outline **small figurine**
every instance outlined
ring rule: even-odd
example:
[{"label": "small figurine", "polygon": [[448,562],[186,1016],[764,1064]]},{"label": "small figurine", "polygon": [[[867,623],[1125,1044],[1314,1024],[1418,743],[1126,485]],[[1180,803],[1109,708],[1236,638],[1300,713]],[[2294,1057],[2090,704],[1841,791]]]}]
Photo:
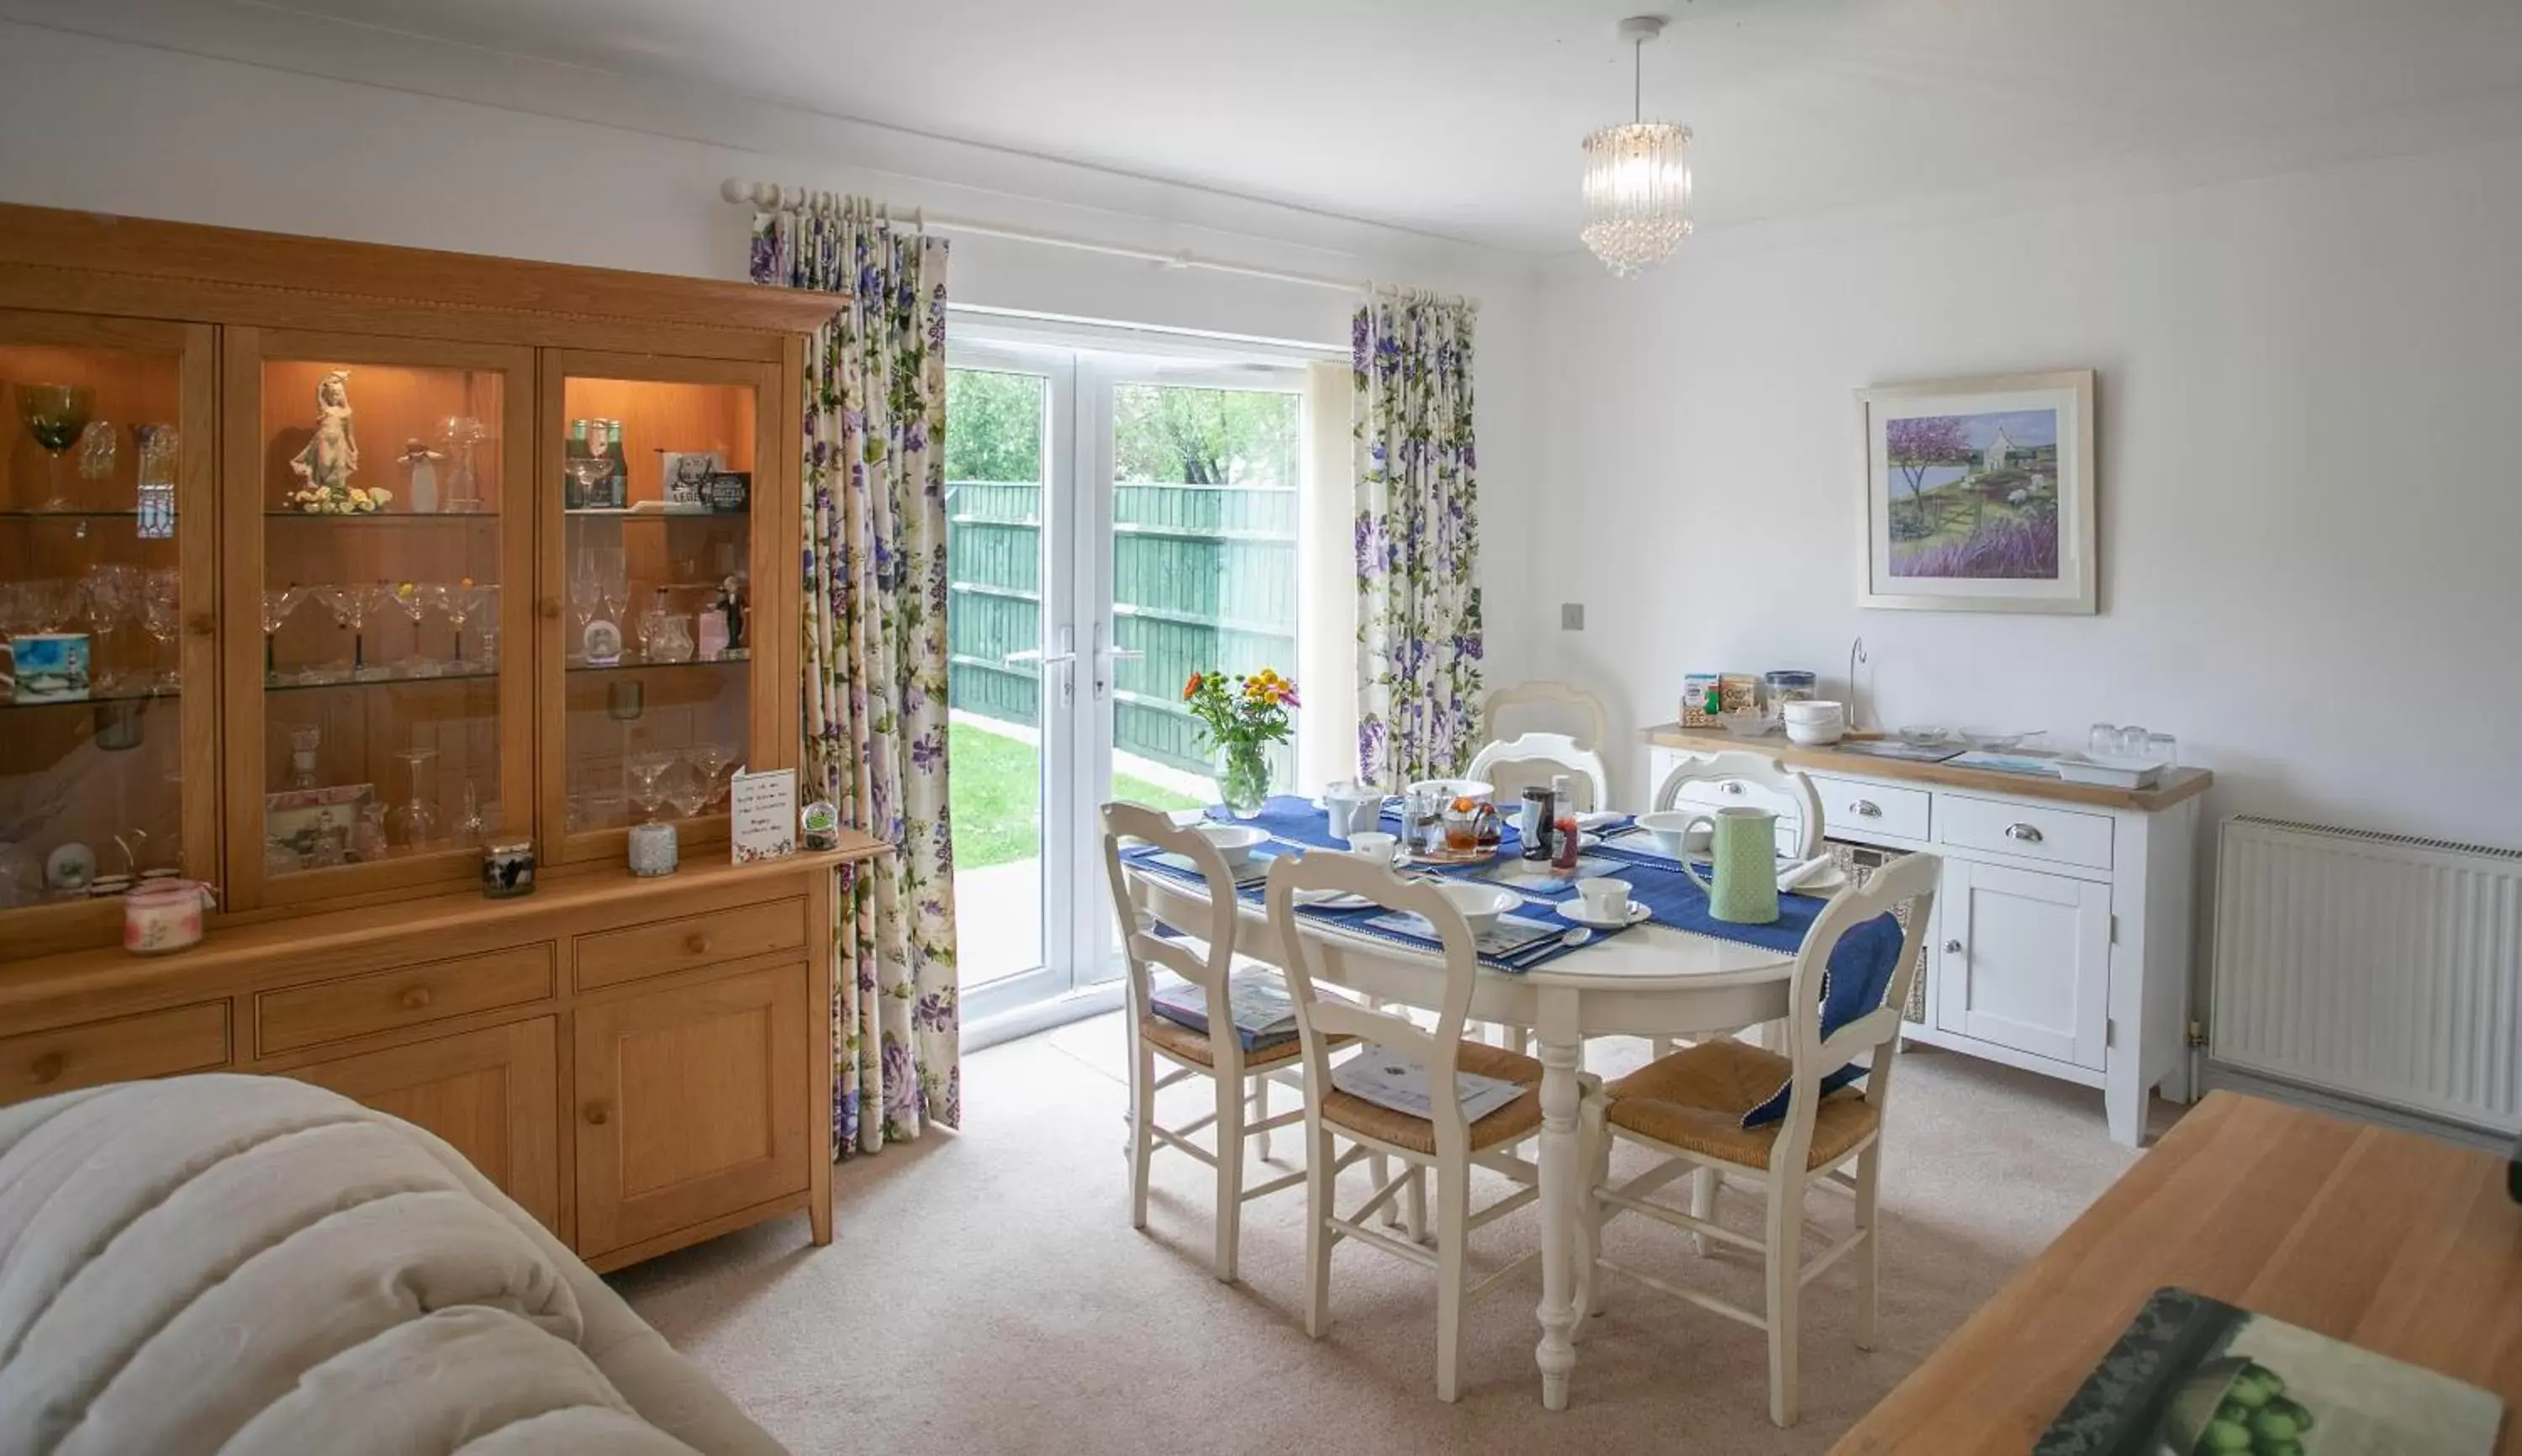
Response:
[{"label": "small figurine", "polygon": [[318,418],[308,443],[289,463],[302,486],[289,496],[290,502],[303,512],[317,514],[358,514],[380,512],[393,495],[386,488],[362,489],[350,484],[360,462],[347,389],[348,370],[333,370],[324,375],[317,387]]},{"label": "small figurine", "polygon": [[730,574],[723,583],[722,594],[715,607],[724,615],[726,631],[725,651],[736,651],[745,648],[744,622],[744,609],[739,593],[739,578]]},{"label": "small figurine", "polygon": [[410,438],[398,459],[406,473],[412,512],[419,514],[435,514],[438,509],[438,488],[436,463],[448,457],[444,453],[431,450],[421,439]]}]

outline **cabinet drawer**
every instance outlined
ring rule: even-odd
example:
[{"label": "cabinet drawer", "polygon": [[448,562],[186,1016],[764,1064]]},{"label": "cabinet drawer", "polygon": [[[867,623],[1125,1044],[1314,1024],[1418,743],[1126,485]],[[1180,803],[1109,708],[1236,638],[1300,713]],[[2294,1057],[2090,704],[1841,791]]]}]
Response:
[{"label": "cabinet drawer", "polygon": [[1942,793],[1937,808],[1938,839],[1953,846],[2107,869],[2113,865],[2113,820],[2108,816],[2062,809],[2046,805],[2035,806]]},{"label": "cabinet drawer", "polygon": [[1807,775],[1821,802],[1825,831],[1851,830],[1916,840],[1930,839],[1932,795],[1926,790],[1814,774]]},{"label": "cabinet drawer", "polygon": [[103,1021],[84,1023],[0,1040],[0,1104],[23,1101],[80,1087],[219,1068],[229,1061],[228,1003],[222,1000]]},{"label": "cabinet drawer", "polygon": [[807,908],[803,898],[790,898],[652,922],[620,930],[578,936],[573,943],[575,983],[583,991],[709,964],[802,947],[806,939]]},{"label": "cabinet drawer", "polygon": [[469,1013],[548,999],[554,994],[553,948],[549,942],[263,993],[257,998],[257,1046],[264,1056]]}]

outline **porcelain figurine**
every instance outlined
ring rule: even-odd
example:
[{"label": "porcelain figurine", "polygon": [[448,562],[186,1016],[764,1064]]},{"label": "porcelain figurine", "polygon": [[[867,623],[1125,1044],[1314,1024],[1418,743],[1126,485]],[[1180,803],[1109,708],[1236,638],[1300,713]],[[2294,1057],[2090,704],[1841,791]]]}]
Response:
[{"label": "porcelain figurine", "polygon": [[399,459],[406,473],[411,511],[418,514],[436,514],[439,500],[437,463],[447,458],[444,453],[432,450],[419,438],[408,439]]},{"label": "porcelain figurine", "polygon": [[290,468],[302,485],[289,496],[290,503],[303,512],[318,514],[354,514],[378,512],[393,496],[384,487],[371,490],[350,484],[360,462],[347,388],[348,370],[329,371],[317,386],[318,416],[308,443],[290,462]]}]

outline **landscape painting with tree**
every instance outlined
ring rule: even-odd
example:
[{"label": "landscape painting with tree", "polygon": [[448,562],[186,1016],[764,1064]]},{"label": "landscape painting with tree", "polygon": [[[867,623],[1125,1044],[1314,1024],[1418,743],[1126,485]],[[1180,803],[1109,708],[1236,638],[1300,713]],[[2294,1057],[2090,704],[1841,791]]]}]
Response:
[{"label": "landscape painting with tree", "polygon": [[1869,451],[1866,606],[2090,613],[2095,608],[2089,371],[1861,391]]}]

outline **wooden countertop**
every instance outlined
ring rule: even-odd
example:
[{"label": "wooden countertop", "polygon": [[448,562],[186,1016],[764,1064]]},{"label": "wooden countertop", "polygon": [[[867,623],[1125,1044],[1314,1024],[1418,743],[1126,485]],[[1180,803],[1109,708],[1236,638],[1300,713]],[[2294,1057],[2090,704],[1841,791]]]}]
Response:
[{"label": "wooden countertop", "polygon": [[1835,747],[1809,748],[1795,745],[1778,735],[1743,739],[1721,728],[1688,728],[1667,723],[1647,728],[1645,737],[1653,745],[1698,753],[1739,750],[1758,753],[1797,768],[1884,779],[1910,780],[1934,785],[2151,813],[2203,794],[2215,778],[2209,770],[2175,767],[2152,789],[2126,789],[2068,782],[2053,778],[1882,758],[1845,752]]},{"label": "wooden countertop", "polygon": [[[2211,1095],[1834,1447],[1834,1455],[2021,1456],[2047,1426],[2155,1289],[2173,1285],[2471,1383],[2522,1407],[2522,1209],[2507,1198],[2503,1158],[2413,1134],[2358,1124],[2223,1091]],[[2497,1451],[2522,1456],[2522,1417],[2508,1410]]]}]

